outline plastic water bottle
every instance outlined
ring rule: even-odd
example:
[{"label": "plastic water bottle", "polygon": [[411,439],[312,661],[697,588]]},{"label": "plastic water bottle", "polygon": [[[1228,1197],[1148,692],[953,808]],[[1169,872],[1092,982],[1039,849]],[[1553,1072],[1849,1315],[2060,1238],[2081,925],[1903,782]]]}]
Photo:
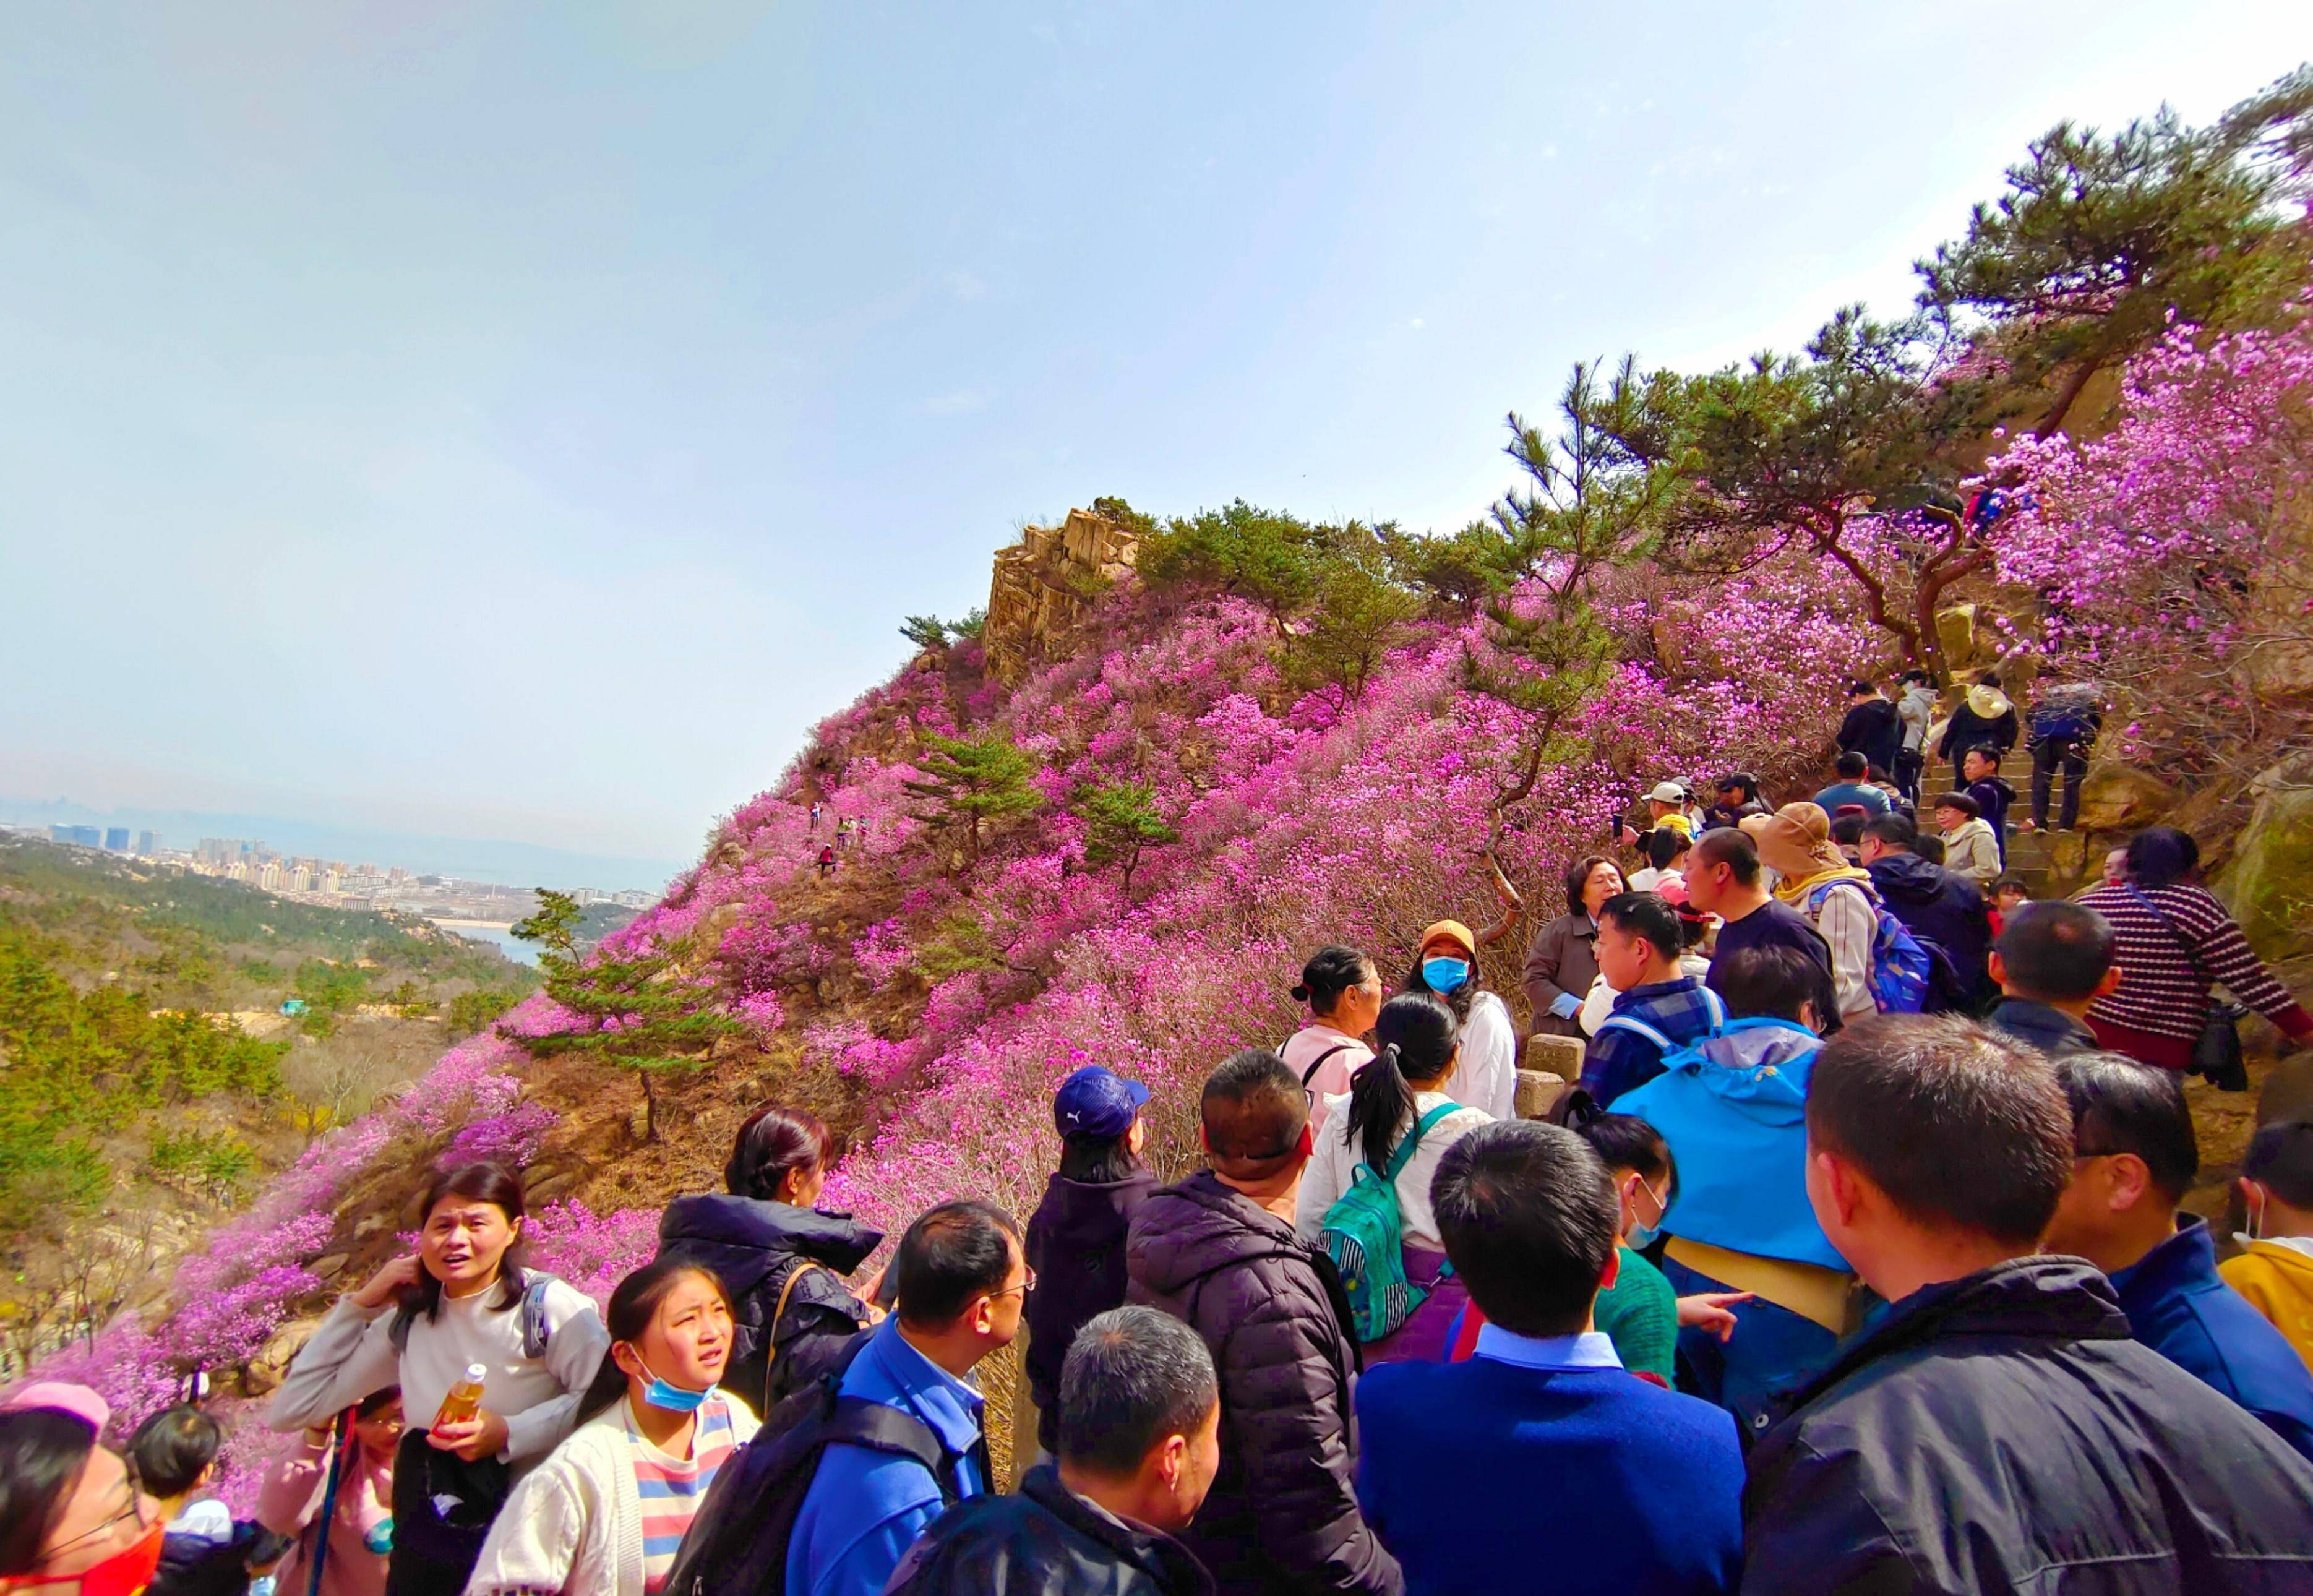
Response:
[{"label": "plastic water bottle", "polygon": [[433,1421],[432,1428],[436,1434],[446,1426],[471,1419],[479,1412],[483,1398],[487,1367],[478,1363],[468,1366],[462,1378],[449,1389]]}]

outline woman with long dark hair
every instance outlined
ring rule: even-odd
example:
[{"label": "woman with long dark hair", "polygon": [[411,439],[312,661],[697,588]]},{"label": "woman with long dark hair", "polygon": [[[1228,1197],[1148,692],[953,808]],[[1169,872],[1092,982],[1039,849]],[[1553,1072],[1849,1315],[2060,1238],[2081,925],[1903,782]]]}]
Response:
[{"label": "woman with long dark hair", "polygon": [[577,1596],[658,1596],[683,1535],[723,1463],[757,1431],[757,1419],[739,1398],[721,1389],[734,1337],[733,1306],[715,1273],[692,1262],[662,1257],[628,1275],[608,1302],[609,1355],[578,1406],[578,1428],[515,1488],[483,1548],[467,1590],[478,1596],[547,1591]]},{"label": "woman with long dark hair", "polygon": [[661,1219],[659,1256],[701,1264],[717,1273],[732,1296],[735,1339],[725,1382],[761,1412],[829,1371],[849,1337],[881,1316],[844,1282],[881,1242],[884,1233],[857,1223],[849,1215],[816,1207],[836,1148],[827,1125],[808,1110],[773,1105],[758,1109],[741,1126],[725,1171],[727,1193],[682,1197],[669,1204]]},{"label": "woman with long dark hair", "polygon": [[1313,1128],[1322,1128],[1324,1106],[1330,1097],[1348,1092],[1352,1075],[1374,1055],[1363,1039],[1369,1032],[1383,1001],[1383,983],[1371,958],[1356,949],[1329,944],[1310,956],[1291,995],[1309,1011],[1300,1028],[1279,1049],[1280,1056],[1299,1076],[1311,1095]]},{"label": "woman with long dark hair", "polygon": [[[519,1177],[497,1163],[473,1163],[436,1173],[421,1197],[418,1249],[380,1267],[362,1287],[342,1297],[293,1361],[267,1412],[267,1424],[281,1433],[321,1426],[374,1390],[399,1385],[409,1420],[393,1470],[394,1548],[387,1578],[389,1596],[457,1596],[515,1477],[532,1467],[570,1434],[579,1399],[602,1364],[608,1338],[594,1302],[566,1283],[521,1267],[524,1195]],[[482,1382],[479,1407],[444,1402],[473,1378]]]},{"label": "woman with long dark hair", "polygon": [[1039,1285],[1025,1298],[1024,1318],[1030,1334],[1024,1363],[1038,1416],[1037,1446],[1048,1455],[1056,1450],[1060,1379],[1066,1355],[1081,1327],[1101,1312],[1123,1305],[1127,1283],[1124,1250],[1129,1222],[1157,1183],[1139,1162],[1147,1128],[1139,1112],[1150,1097],[1148,1088],[1097,1065],[1086,1065],[1064,1079],[1054,1098],[1054,1120],[1061,1139],[1060,1164],[1026,1229],[1024,1256]]},{"label": "woman with long dark hair", "polygon": [[1403,984],[1404,992],[1437,995],[1447,1006],[1458,1023],[1459,1061],[1442,1088],[1446,1095],[1493,1118],[1514,1118],[1517,1060],[1516,1027],[1506,1003],[1486,987],[1477,954],[1478,940],[1462,922],[1447,920],[1434,924],[1423,931],[1416,960]]},{"label": "woman with long dark hair", "polygon": [[1365,1348],[1365,1363],[1438,1358],[1466,1292],[1449,1270],[1429,1198],[1430,1181],[1446,1151],[1463,1136],[1491,1120],[1492,1115],[1460,1103],[1443,1090],[1459,1058],[1462,1026],[1448,1002],[1431,992],[1406,992],[1383,1004],[1374,1030],[1381,1049],[1334,1105],[1304,1172],[1296,1199],[1295,1229],[1305,1241],[1315,1241],[1334,1203],[1350,1188],[1360,1166],[1379,1175],[1409,1135],[1420,1137],[1395,1179],[1405,1278],[1429,1293],[1394,1331]]}]

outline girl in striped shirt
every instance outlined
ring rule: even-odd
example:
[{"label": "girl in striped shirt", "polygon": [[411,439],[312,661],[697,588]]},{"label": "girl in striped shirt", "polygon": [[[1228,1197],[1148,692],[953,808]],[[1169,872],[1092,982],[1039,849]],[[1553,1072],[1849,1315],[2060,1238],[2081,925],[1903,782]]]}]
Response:
[{"label": "girl in striped shirt", "polygon": [[740,1399],[717,1388],[733,1344],[731,1305],[718,1277],[697,1265],[663,1257],[629,1275],[611,1293],[606,1316],[612,1347],[580,1406],[578,1427],[547,1460],[519,1484],[492,1530],[467,1591],[471,1596],[658,1596],[682,1539],[721,1464],[757,1430],[757,1418]]}]

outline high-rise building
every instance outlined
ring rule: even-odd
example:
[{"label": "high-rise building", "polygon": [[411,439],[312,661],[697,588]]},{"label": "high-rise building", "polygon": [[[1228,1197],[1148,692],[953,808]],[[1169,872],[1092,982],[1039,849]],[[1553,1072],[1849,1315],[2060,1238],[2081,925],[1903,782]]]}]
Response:
[{"label": "high-rise building", "polygon": [[57,843],[96,848],[104,846],[103,832],[98,828],[91,826],[66,825],[52,825],[49,829],[51,840]]},{"label": "high-rise building", "polygon": [[107,851],[125,853],[128,851],[130,837],[129,829],[124,827],[106,828],[102,845]]},{"label": "high-rise building", "polygon": [[139,855],[148,857],[157,856],[162,850],[162,840],[160,835],[150,829],[138,832],[134,851]]}]

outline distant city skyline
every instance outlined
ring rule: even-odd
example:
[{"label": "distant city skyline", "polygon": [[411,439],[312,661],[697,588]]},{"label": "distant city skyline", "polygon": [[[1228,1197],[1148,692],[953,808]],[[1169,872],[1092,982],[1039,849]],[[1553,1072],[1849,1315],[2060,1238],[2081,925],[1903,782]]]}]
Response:
[{"label": "distant city skyline", "polygon": [[646,891],[655,898],[673,876],[696,861],[654,861],[583,853],[519,841],[414,835],[344,827],[284,817],[125,807],[101,808],[66,799],[40,800],[0,795],[0,823],[40,829],[59,826],[82,828],[92,835],[84,846],[108,847],[116,833],[128,846],[139,834],[160,840],[164,850],[197,853],[203,839],[230,838],[260,843],[283,858],[334,859],[516,888],[591,889],[608,893]]}]

